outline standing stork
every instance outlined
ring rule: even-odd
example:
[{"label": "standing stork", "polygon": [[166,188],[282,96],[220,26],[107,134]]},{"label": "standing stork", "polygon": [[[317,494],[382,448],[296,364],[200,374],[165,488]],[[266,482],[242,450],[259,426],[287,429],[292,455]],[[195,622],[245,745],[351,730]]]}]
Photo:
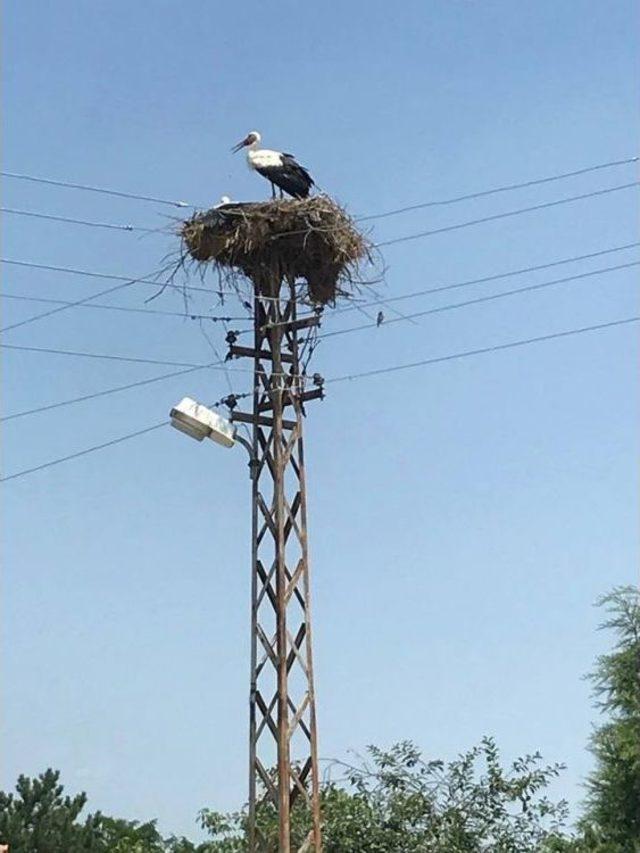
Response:
[{"label": "standing stork", "polygon": [[315,183],[306,169],[298,163],[293,155],[272,150],[258,148],[262,136],[256,131],[252,131],[240,142],[231,149],[235,153],[246,147],[247,151],[247,161],[250,168],[269,180],[272,188],[272,198],[276,198],[275,187],[279,187],[281,198],[283,191],[294,198],[299,199],[308,197],[311,188]]}]

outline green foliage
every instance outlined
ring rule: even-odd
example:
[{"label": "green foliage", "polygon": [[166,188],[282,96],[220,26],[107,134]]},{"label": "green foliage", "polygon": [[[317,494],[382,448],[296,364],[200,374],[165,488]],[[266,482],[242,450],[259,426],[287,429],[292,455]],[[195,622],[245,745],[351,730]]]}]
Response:
[{"label": "green foliage", "polygon": [[[521,853],[525,851],[551,851],[550,843],[557,838],[566,816],[566,802],[552,803],[544,794],[547,785],[562,770],[559,765],[543,766],[538,753],[516,760],[506,771],[502,768],[494,741],[486,737],[481,744],[447,765],[440,761],[425,761],[411,742],[403,742],[386,751],[370,746],[367,759],[351,765],[336,761],[332,769],[340,772],[341,778],[326,784],[322,792],[323,836],[325,853],[466,853]],[[213,837],[210,853],[239,853],[248,849],[245,840],[246,815],[242,813],[225,816],[207,812],[204,820]],[[277,849],[277,822],[272,809],[258,815],[264,853],[275,853]],[[309,830],[309,816],[299,803],[292,813],[293,846],[302,844]]]},{"label": "green foliage", "polygon": [[581,826],[593,853],[637,853],[640,849],[640,594],[636,588],[619,586],[597,603],[606,609],[608,617],[600,627],[615,632],[616,642],[612,651],[599,657],[591,677],[600,709],[607,717],[606,721],[596,728],[591,740],[590,748],[596,759],[596,768],[589,778],[586,810]]},{"label": "green foliage", "polygon": [[61,853],[103,853],[99,833],[100,815],[89,816],[82,823],[77,820],[86,803],[86,794],[79,794],[74,797],[63,796],[63,786],[59,784],[59,772],[50,769],[35,779],[30,779],[22,775],[18,778],[15,795],[0,792],[0,841],[10,844],[11,853]]},{"label": "green foliage", "polygon": [[34,780],[20,775],[16,787],[16,794],[0,792],[0,843],[9,843],[11,853],[207,853],[206,845],[198,847],[185,839],[171,838],[163,839],[153,821],[144,824],[107,817],[98,812],[83,819],[79,818],[86,804],[86,795],[81,793],[73,797],[63,796],[63,787],[59,782],[59,772],[49,769]]}]

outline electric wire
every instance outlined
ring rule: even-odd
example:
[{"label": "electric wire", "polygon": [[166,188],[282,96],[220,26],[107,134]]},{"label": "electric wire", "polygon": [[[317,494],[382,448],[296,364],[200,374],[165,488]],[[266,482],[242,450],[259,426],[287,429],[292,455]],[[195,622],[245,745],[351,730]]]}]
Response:
[{"label": "electric wire", "polygon": [[0,418],[0,422],[10,421],[18,418],[35,414],[106,396],[151,384],[168,379],[188,374],[208,368],[216,367],[223,362],[212,362],[212,363],[183,369],[178,371],[174,371],[134,382],[118,386],[69,399],[13,413]]},{"label": "electric wire", "polygon": [[[620,191],[639,185],[640,181],[630,183],[602,189],[579,195],[492,215],[414,234],[402,236],[373,244],[373,248],[380,248],[439,234],[539,210]],[[95,222],[54,215],[33,211],[27,211],[0,207],[0,211],[10,214],[28,216],[86,226],[112,229],[131,232],[158,233],[165,230],[161,228],[149,228],[138,226]],[[286,232],[287,236],[306,233],[302,231]]]},{"label": "electric wire", "polygon": [[[549,262],[482,277],[389,297],[379,297],[375,301],[360,303],[360,306],[366,308],[445,291],[498,280],[541,270],[622,251],[640,246],[640,240],[620,246]],[[36,297],[4,292],[2,292],[0,298],[21,301],[62,305],[68,307],[77,307],[133,313],[166,316],[194,320],[206,320],[226,323],[251,319],[245,316],[219,316],[199,313],[116,305],[89,303],[84,300],[72,301],[57,299],[49,297]],[[336,315],[356,310],[356,304],[336,307],[330,314],[324,316],[331,318]],[[96,293],[91,299],[99,297]]]},{"label": "electric wire", "polygon": [[[446,199],[434,200],[406,206],[381,213],[375,213],[357,217],[356,222],[387,217],[398,214],[427,207],[448,205],[491,195],[561,180],[597,171],[636,163],[640,158],[635,157],[613,160],[567,172],[491,188]],[[163,198],[62,180],[39,177],[27,174],[8,171],[0,171],[0,176],[38,183],[93,192],[126,198],[154,202],[180,208],[196,208],[194,204],[183,201],[170,200]]]},{"label": "electric wire", "polygon": [[[0,422],[53,409],[142,386],[208,368],[224,370],[230,394],[235,395],[229,374],[234,372],[243,373],[251,373],[252,369],[229,368],[216,349],[215,354],[218,360],[207,364],[187,366],[184,370],[179,370],[105,390],[15,413],[4,417],[0,417]],[[539,283],[501,293],[485,296],[459,303],[450,304],[415,313],[412,317],[420,317],[518,294],[607,273],[640,265],[640,260],[604,269],[591,271],[547,282]],[[140,359],[132,359],[122,356],[62,350],[53,350],[29,347],[16,349],[95,358],[101,358],[140,362]],[[323,338],[377,327],[377,323],[373,322],[348,329],[325,333],[317,336],[316,342]],[[291,378],[304,381],[305,375],[294,376],[290,374],[282,374]],[[169,364],[171,363],[145,360],[144,363]],[[397,320],[389,320],[384,323],[399,322],[401,318]]]},{"label": "electric wire", "polygon": [[60,180],[38,177],[26,174],[5,171],[1,171],[0,174],[4,177],[57,186],[76,189],[109,195],[164,204],[180,208],[185,208],[194,206],[184,201],[175,201],[157,197],[138,194],[106,188]]},{"label": "electric wire", "polygon": [[397,372],[419,367],[495,352],[547,341],[629,324],[640,321],[639,315],[607,322],[543,335],[505,343],[422,360],[335,377],[325,380],[325,385]]},{"label": "electric wire", "polygon": [[[454,360],[458,360],[529,345],[625,325],[640,321],[640,316],[633,316],[612,321],[543,335],[446,355],[398,365],[334,377],[326,380],[324,384],[335,384],[341,382],[350,381],[422,367]],[[16,479],[115,445],[158,429],[168,424],[167,420],[162,422],[124,435],[117,438],[41,464],[0,478],[0,483]]]},{"label": "electric wire", "polygon": [[[631,188],[640,185],[640,180],[630,183],[544,203],[488,216],[431,230],[403,236],[375,244],[378,247],[396,244],[438,234],[457,230],[479,224],[565,204]],[[67,272],[82,275],[120,280],[126,279],[126,277],[88,271],[83,271],[67,267],[56,267],[52,265],[48,265],[2,258],[1,262],[22,266],[45,269],[52,271]],[[210,293],[210,289],[191,285],[177,285],[172,282],[164,282],[137,280],[142,284],[154,284],[159,287],[168,287],[182,291],[193,291]]]},{"label": "electric wire", "polygon": [[50,310],[30,317],[1,328],[0,332],[5,332],[34,323],[40,320],[69,309],[69,308],[82,306],[92,302],[93,300],[124,289],[149,277],[147,275],[136,279],[131,279],[115,286],[72,302],[64,303],[58,307]]},{"label": "electric wire", "polygon": [[[67,273],[86,277],[129,282],[132,278],[123,275],[103,273],[98,271],[86,270],[70,267],[65,267],[6,258],[0,258],[0,262],[10,265],[56,272]],[[153,277],[136,279],[135,282],[139,284],[172,289],[180,292],[184,291],[205,293],[211,295],[212,289],[191,285],[179,285],[169,281],[159,281]]]},{"label": "electric wire", "polygon": [[[89,303],[82,300],[75,302],[65,300],[43,297],[24,296],[17,294],[2,292],[0,298],[30,302],[57,304],[69,307],[79,307],[93,309],[117,311],[131,313],[166,316],[192,320],[206,320],[214,322],[224,322],[245,321],[252,318],[245,315],[241,316],[220,316],[180,311],[171,311],[167,310],[105,304]],[[94,298],[99,298],[97,293]],[[1,332],[7,329],[0,329]],[[47,316],[43,314],[38,316]]]},{"label": "electric wire", "polygon": [[[471,350],[405,364],[336,377],[326,380],[327,384],[354,380],[443,362],[449,360],[467,358],[478,355],[613,327],[639,321],[640,317],[631,317],[605,323],[535,337],[479,349]],[[4,348],[20,350],[99,358],[137,363],[160,364],[185,367],[187,369],[87,395],[73,400],[63,401],[5,417],[2,421],[106,395],[208,367],[219,367],[219,363],[198,365],[182,362],[173,362],[120,356],[111,354],[100,354],[35,347],[27,347],[3,344]],[[474,220],[378,243],[378,247],[416,239],[491,221],[627,189],[640,185],[638,181],[631,183],[545,203]],[[454,198],[434,201],[360,218],[360,220],[384,217],[423,207],[442,205],[548,182],[618,165],[636,162],[638,157],[623,161],[615,161],[564,174],[497,188]],[[69,307],[81,306],[133,310],[120,306],[93,306],[85,304],[90,300],[133,283],[142,283],[163,286],[159,281],[129,280],[124,277],[60,267],[2,259],[7,263],[95,277],[122,280],[124,284],[76,302],[65,303],[62,307],[14,325],[7,328],[12,328]],[[524,269],[410,294],[376,300],[373,305],[411,297],[523,273],[625,249],[638,244],[628,244],[624,246]],[[1,478],[0,482],[11,480],[97,451],[150,432],[166,425],[167,421],[128,434],[26,470]],[[636,265],[639,261],[543,283],[448,306],[443,306],[397,319],[406,319],[501,297],[603,273]],[[83,189],[185,207],[190,206],[183,202],[173,202],[161,199],[65,182],[60,182],[12,173],[1,173],[6,176]],[[29,215],[86,225],[127,230],[151,231],[156,230],[108,223],[97,223],[47,215],[35,212],[6,209],[4,211],[21,215]],[[325,333],[319,338],[372,327],[376,323],[356,328]],[[181,290],[195,290],[210,293],[208,288],[183,287],[167,282],[166,286]],[[165,313],[178,314],[178,312],[162,312],[143,309],[136,309],[143,313]],[[252,372],[252,370],[236,370],[232,372]],[[353,306],[353,310],[359,309],[365,306]],[[386,324],[399,320],[386,320]],[[206,319],[224,319],[211,317]]]},{"label": "electric wire", "polygon": [[[413,319],[460,308],[496,300],[524,293],[540,290],[548,287],[580,280],[640,265],[640,261],[633,261],[627,263],[573,275],[545,282],[529,285],[519,288],[479,297],[461,302],[439,306],[406,315],[406,319]],[[317,336],[321,339],[342,335],[366,329],[377,328],[379,324],[373,322],[367,324],[326,332]],[[383,325],[387,326],[400,321],[404,318],[392,318],[384,321]]]},{"label": "electric wire", "polygon": [[[597,270],[565,277],[547,282],[531,285],[458,303],[449,304],[431,309],[405,314],[397,318],[385,319],[381,325],[377,322],[322,333],[318,335],[318,339],[340,335],[399,322],[403,320],[411,320],[431,314],[469,305],[493,300],[523,292],[533,291],[544,288],[549,286],[602,274],[638,265],[638,260],[623,264],[615,265]],[[475,284],[501,279],[531,271],[543,269],[563,263],[567,263],[573,259],[551,263],[453,284],[417,292],[406,296],[420,296]],[[640,241],[617,249],[580,256],[586,258],[639,245]],[[273,323],[264,328],[273,328],[288,323]],[[379,303],[368,303],[369,308]],[[247,330],[238,334],[244,334],[251,330]],[[391,297],[398,299],[403,297]]]},{"label": "electric wire", "polygon": [[95,445],[65,456],[57,458],[33,467],[0,478],[0,482],[6,482],[69,461],[76,459],[89,454],[118,444],[128,440],[151,432],[160,428],[168,425],[169,421],[165,421],[156,424],[99,444]]},{"label": "electric wire", "polygon": [[97,293],[74,302],[66,302],[58,307],[50,310],[0,328],[0,333],[4,333],[11,330],[24,326],[74,307],[80,307],[87,304],[93,299],[108,295],[121,290],[129,286],[132,282],[125,282],[101,291]]},{"label": "electric wire", "polygon": [[354,221],[365,221],[384,218],[407,212],[431,207],[448,205],[501,193],[530,187],[582,175],[600,170],[637,163],[640,159],[638,155],[634,157],[602,163],[572,171],[536,179],[496,187],[485,190],[445,199],[428,201],[390,210],[382,213],[373,214],[356,217]]},{"label": "electric wire", "polygon": [[[454,283],[387,297],[380,296],[373,301],[360,303],[361,307],[367,308],[469,286],[503,279],[579,261],[590,259],[640,246],[640,240],[619,246],[517,269]],[[52,304],[56,305],[122,312],[166,316],[194,320],[207,320],[213,322],[239,322],[252,318],[244,316],[219,316],[201,313],[105,304],[90,302],[83,300],[71,301],[45,297],[38,297],[2,292],[0,298],[21,301]],[[337,315],[357,310],[355,303],[334,308],[325,318],[332,318]],[[129,284],[131,280],[126,280],[123,287]],[[100,298],[95,294],[88,299]],[[70,270],[81,275],[82,271]],[[245,329],[242,333],[252,331]],[[64,268],[53,268],[60,271]],[[134,282],[141,281],[135,278]]]},{"label": "electric wire", "polygon": [[[365,307],[410,299],[445,291],[498,280],[554,267],[583,260],[591,259],[605,255],[622,251],[640,246],[640,240],[619,246],[561,259],[554,261],[516,269],[505,272],[449,284],[378,299],[374,301],[359,303]],[[332,314],[340,314],[355,310],[355,306],[350,304],[333,309]]]},{"label": "electric wire", "polygon": [[640,181],[635,181],[613,187],[605,188],[574,196],[559,199],[539,204],[487,216],[438,228],[402,236],[373,244],[375,248],[379,248],[407,242],[443,233],[454,231],[484,223],[503,219],[579,201],[621,191],[639,186]]},{"label": "electric wire", "polygon": [[10,350],[72,356],[104,360],[108,360],[131,363],[160,365],[167,366],[195,368],[205,366],[188,362],[172,361],[129,356],[124,356],[108,353],[94,353],[90,352],[31,346],[0,343],[1,348]]},{"label": "electric wire", "polygon": [[[210,363],[196,363],[155,359],[107,353],[98,353],[83,351],[44,347],[0,343],[0,348],[12,350],[44,354],[50,354],[120,362],[139,364],[147,364],[164,366],[181,367],[196,369],[210,368],[224,372],[248,374],[254,374],[254,368],[228,367],[225,361]],[[274,373],[269,374],[274,377],[283,377],[297,379],[305,379],[302,375],[287,373]]]},{"label": "electric wire", "polygon": [[43,213],[36,211],[29,211],[11,208],[0,207],[0,212],[8,214],[42,219],[65,223],[120,231],[133,232],[153,233],[162,229],[157,229],[127,224],[120,224],[99,222],[73,218],[64,216]]},{"label": "electric wire", "polygon": [[[498,293],[436,307],[413,313],[400,318],[385,320],[384,325],[389,325],[407,319],[413,319],[517,295],[528,292],[532,292],[565,283],[581,280],[640,265],[640,260],[590,271]],[[205,365],[118,355],[109,353],[100,353],[0,343],[0,347],[19,351],[34,352],[137,363],[194,368],[201,368]],[[317,336],[317,341],[331,337],[352,333],[368,329],[379,328],[376,321],[366,324],[322,333]],[[221,369],[230,373],[240,372],[245,373],[252,371],[248,368],[229,368],[223,361]]]}]

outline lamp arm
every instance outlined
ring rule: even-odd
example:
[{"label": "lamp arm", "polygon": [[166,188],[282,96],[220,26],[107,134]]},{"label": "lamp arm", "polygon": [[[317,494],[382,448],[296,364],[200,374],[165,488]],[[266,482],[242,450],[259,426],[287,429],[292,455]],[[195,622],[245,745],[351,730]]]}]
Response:
[{"label": "lamp arm", "polygon": [[252,480],[256,477],[258,462],[252,444],[237,432],[234,435],[234,440],[242,445],[246,449],[249,456],[249,461],[250,475]]}]

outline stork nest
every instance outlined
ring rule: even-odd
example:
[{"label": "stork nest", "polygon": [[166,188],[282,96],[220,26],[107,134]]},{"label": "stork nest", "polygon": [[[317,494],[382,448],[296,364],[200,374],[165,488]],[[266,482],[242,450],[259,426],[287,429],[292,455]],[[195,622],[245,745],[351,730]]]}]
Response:
[{"label": "stork nest", "polygon": [[342,208],[327,196],[316,196],[305,199],[283,199],[264,202],[228,203],[205,212],[198,212],[180,225],[184,256],[200,264],[212,264],[225,275],[240,273],[252,280],[257,292],[276,297],[281,281],[304,280],[309,301],[321,305],[335,302],[337,296],[351,294],[359,282],[359,266],[366,261],[371,261],[371,246]]}]

